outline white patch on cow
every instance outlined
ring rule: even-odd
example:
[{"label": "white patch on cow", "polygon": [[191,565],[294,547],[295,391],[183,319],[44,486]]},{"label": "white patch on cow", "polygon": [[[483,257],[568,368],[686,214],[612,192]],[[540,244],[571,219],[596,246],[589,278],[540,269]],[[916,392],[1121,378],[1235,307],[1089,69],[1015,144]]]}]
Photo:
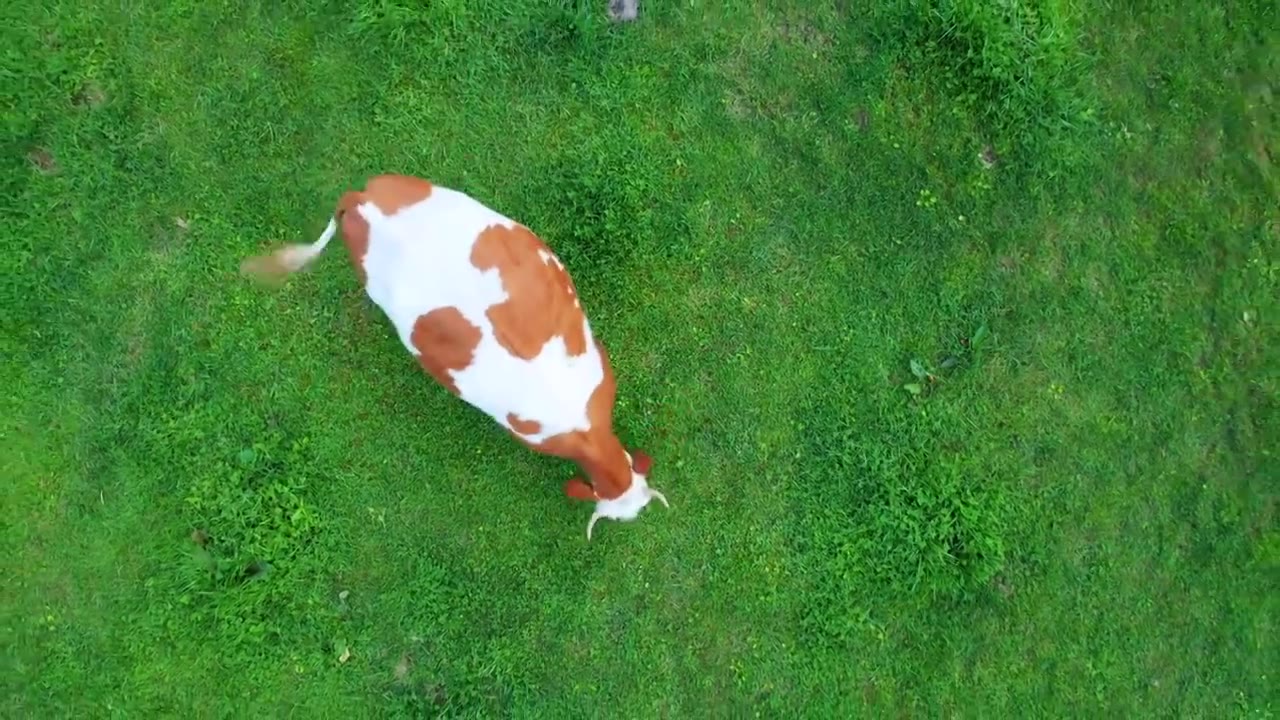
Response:
[{"label": "white patch on cow", "polygon": [[539,432],[519,435],[536,444],[560,433],[589,430],[588,401],[605,374],[588,322],[584,321],[587,351],[579,356],[569,356],[563,337],[555,336],[530,361],[514,356],[497,341],[486,310],[508,299],[497,268],[482,272],[471,263],[471,251],[481,232],[496,224],[511,228],[517,223],[463,193],[435,185],[429,197],[387,217],[372,203],[362,203],[357,209],[369,225],[369,242],[364,261],[368,295],[392,321],[405,347],[415,356],[420,354],[410,341],[416,319],[438,308],[453,307],[482,332],[471,366],[451,374],[461,398],[515,433],[507,415],[539,423]]}]

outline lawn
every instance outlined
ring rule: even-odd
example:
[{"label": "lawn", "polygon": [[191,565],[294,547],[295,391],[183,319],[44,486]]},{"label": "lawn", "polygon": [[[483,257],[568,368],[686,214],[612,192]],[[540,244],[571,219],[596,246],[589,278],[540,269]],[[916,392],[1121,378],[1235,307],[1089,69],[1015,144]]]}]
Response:
[{"label": "lawn", "polygon": [[[3,697],[6,717],[1164,717],[1273,718],[1280,710],[1280,330],[1280,17],[1273,2],[718,2],[642,3],[637,22],[610,24],[602,0],[397,0],[246,2],[52,0],[1,9],[3,276]],[[533,454],[423,375],[358,285],[340,244],[278,291],[241,278],[238,262],[272,244],[314,240],[341,193],[382,172],[409,172],[467,192],[535,229],[564,259],[620,377],[616,421],[623,440],[656,458],[651,480],[672,502],[583,537],[590,509],[561,495],[572,466]]]}]

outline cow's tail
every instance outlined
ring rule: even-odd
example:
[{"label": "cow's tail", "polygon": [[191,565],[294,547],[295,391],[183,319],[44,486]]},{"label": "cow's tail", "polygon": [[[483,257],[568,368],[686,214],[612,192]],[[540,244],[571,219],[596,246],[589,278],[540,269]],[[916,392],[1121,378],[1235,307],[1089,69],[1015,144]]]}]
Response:
[{"label": "cow's tail", "polygon": [[241,262],[241,272],[260,280],[275,283],[281,282],[290,275],[306,267],[322,253],[337,232],[343,215],[353,209],[363,198],[363,194],[358,192],[347,192],[341,198],[325,229],[317,240],[309,244],[290,244],[282,246],[267,254],[248,258]]}]

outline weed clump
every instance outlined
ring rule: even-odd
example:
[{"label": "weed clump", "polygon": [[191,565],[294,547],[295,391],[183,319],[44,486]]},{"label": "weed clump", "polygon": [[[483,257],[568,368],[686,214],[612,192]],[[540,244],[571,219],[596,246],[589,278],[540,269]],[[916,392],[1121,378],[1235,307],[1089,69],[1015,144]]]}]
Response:
[{"label": "weed clump", "polygon": [[1082,43],[1081,32],[1071,4],[1062,0],[905,0],[880,13],[878,36],[904,67],[940,89],[944,96],[987,126],[1009,149],[1026,157],[1074,129],[1091,122],[1094,110],[1082,81],[1090,61]]},{"label": "weed clump", "polygon": [[560,159],[545,175],[550,197],[556,201],[557,212],[538,213],[538,226],[542,232],[555,239],[558,255],[577,273],[599,272],[626,262],[634,253],[639,239],[637,231],[647,230],[643,225],[649,214],[649,199],[642,182],[635,181],[644,174],[629,157],[612,154],[603,156],[583,155]]},{"label": "weed clump", "polygon": [[307,603],[309,586],[323,573],[316,546],[322,543],[323,523],[307,500],[307,488],[313,472],[304,443],[272,435],[199,473],[187,490],[184,505],[186,519],[193,528],[190,561],[183,566],[179,602],[187,608],[191,620],[209,622],[224,628],[238,628],[234,635],[241,642],[255,643],[272,640],[281,617],[302,617],[316,609]]},{"label": "weed clump", "polygon": [[[803,514],[806,536],[798,548],[812,583],[805,630],[824,641],[846,641],[867,630],[876,631],[876,616],[899,615],[937,604],[964,603],[989,593],[1008,564],[1019,517],[1017,491],[1009,485],[1010,469],[992,461],[979,434],[965,424],[971,399],[963,386],[938,389],[927,366],[912,359],[911,372],[928,390],[909,383],[907,397],[886,395],[877,399],[825,398],[805,410],[807,443],[802,451],[803,480],[795,487],[794,506]],[[969,352],[947,358],[949,383],[959,382],[953,371],[974,364]]]},{"label": "weed clump", "polygon": [[844,592],[864,592],[873,588],[883,595],[928,600],[954,600],[986,586],[1004,564],[1007,498],[975,471],[962,452],[948,451],[924,435],[889,444],[873,436],[856,435],[851,427],[847,432],[826,439],[824,452],[828,465],[839,468],[825,483],[830,506],[821,514],[829,575]]},{"label": "weed clump", "polygon": [[258,443],[255,447],[242,449],[234,462],[228,462],[217,472],[202,475],[189,488],[186,499],[187,508],[203,540],[200,544],[211,587],[228,588],[268,572],[272,564],[288,563],[302,554],[318,527],[317,516],[304,500],[306,479],[298,466],[304,462],[301,444],[295,442],[277,447],[278,443]]},{"label": "weed clump", "polygon": [[611,292],[620,292],[627,268],[657,256],[680,251],[679,243],[689,232],[683,213],[669,207],[670,183],[661,161],[631,140],[624,130],[609,130],[585,144],[557,153],[539,169],[540,186],[537,193],[518,205],[517,215],[549,244],[579,283],[584,302],[598,314],[609,304],[599,300]]}]

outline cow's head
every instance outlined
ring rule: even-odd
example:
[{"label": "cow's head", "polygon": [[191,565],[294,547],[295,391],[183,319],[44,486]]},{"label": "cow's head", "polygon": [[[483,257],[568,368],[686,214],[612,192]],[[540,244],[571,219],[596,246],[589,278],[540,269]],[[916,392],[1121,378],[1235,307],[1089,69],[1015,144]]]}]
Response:
[{"label": "cow's head", "polygon": [[587,539],[590,540],[595,523],[602,518],[623,521],[630,521],[635,519],[643,508],[652,500],[656,498],[666,507],[671,507],[662,493],[649,487],[647,477],[651,469],[653,462],[649,455],[637,450],[627,454],[630,464],[631,483],[627,490],[616,498],[608,499],[600,497],[591,485],[578,478],[569,481],[565,487],[566,495],[576,499],[596,502],[596,508],[589,521],[587,528]]}]

